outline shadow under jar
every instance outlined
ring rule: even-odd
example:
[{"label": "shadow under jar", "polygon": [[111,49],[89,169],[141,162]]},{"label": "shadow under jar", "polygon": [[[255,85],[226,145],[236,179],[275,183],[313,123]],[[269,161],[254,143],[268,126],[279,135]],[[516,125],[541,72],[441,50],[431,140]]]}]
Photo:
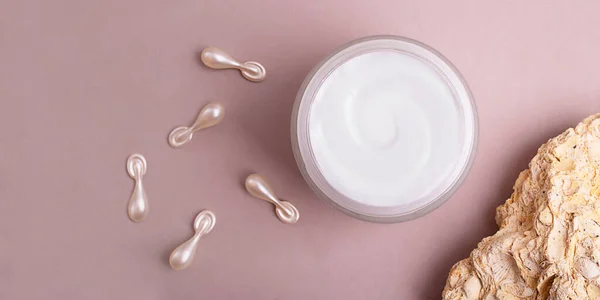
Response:
[{"label": "shadow under jar", "polygon": [[373,222],[389,223],[406,221],[425,215],[438,207],[454,193],[470,169],[476,148],[478,127],[476,108],[467,84],[454,66],[437,51],[417,41],[397,36],[373,36],[354,41],[336,50],[313,69],[301,86],[294,107],[291,132],[294,155],[303,177],[316,194],[330,205],[355,218]]}]

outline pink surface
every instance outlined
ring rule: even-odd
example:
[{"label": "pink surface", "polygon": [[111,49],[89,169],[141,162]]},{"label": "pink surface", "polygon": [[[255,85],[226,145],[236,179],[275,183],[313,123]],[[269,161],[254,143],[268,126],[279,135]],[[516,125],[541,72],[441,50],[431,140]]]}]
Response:
[{"label": "pink surface", "polygon": [[[512,183],[541,143],[590,114],[600,112],[600,3],[552,4],[547,1],[313,1],[157,1],[4,0],[0,2],[0,258],[0,299],[439,299],[450,265],[466,256],[481,238],[495,232],[494,209],[510,195]],[[441,208],[421,219],[396,225],[369,224],[345,216],[320,202],[304,183],[296,167],[290,146],[289,120],[296,91],[311,67],[337,46],[356,38],[374,34],[397,34],[420,40],[439,50],[459,68],[470,85],[478,106],[480,121],[480,143],[474,167],[460,190]],[[208,44],[222,47],[238,58],[261,61],[268,69],[268,79],[259,85],[245,81],[234,71],[211,71],[197,64],[197,53]],[[258,172],[268,177],[279,194],[295,203],[302,215],[298,225],[286,226],[275,218],[271,206],[245,194],[241,182],[249,172]],[[194,214],[208,207],[218,217],[216,228],[201,242],[196,260],[189,269],[175,273],[168,266],[169,251],[191,235]],[[126,216],[126,205],[134,183],[125,173],[125,159],[133,152],[142,152],[148,160],[146,184],[151,210],[146,223],[134,224]],[[213,100],[221,101],[228,109],[224,123],[195,135],[193,142],[180,150],[170,149],[165,139],[172,128],[191,122],[202,105]]]}]

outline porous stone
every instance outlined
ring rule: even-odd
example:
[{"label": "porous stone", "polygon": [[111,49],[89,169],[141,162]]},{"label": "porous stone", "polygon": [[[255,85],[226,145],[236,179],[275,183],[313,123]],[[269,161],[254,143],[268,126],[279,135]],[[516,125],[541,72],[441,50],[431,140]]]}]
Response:
[{"label": "porous stone", "polygon": [[600,299],[600,113],[587,118],[575,127],[569,129],[541,146],[527,169],[519,175],[510,198],[496,210],[496,219],[499,229],[494,235],[484,238],[471,253],[470,257],[455,264],[450,271],[442,296],[444,300],[539,299],[559,300],[574,299]]}]

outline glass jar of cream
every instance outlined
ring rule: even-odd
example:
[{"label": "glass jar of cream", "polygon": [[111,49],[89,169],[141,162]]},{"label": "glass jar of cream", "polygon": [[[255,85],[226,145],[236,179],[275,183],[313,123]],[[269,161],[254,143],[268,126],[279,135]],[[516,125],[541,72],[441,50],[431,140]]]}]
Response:
[{"label": "glass jar of cream", "polygon": [[354,41],[338,49],[316,66],[301,86],[294,107],[291,132],[294,154],[302,175],[318,196],[331,205],[349,215],[367,221],[387,223],[404,221],[420,217],[436,208],[451,196],[463,180],[473,160],[477,142],[477,113],[469,88],[455,67],[437,51],[417,41],[397,36],[373,36]]}]

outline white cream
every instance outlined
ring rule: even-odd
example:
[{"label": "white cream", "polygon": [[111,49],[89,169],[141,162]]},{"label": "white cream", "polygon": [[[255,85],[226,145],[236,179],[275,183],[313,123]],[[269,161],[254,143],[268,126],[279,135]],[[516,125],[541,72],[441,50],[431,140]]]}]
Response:
[{"label": "white cream", "polygon": [[381,50],[360,55],[345,62],[338,67],[324,80],[317,93],[310,109],[308,131],[310,145],[321,174],[332,187],[347,197],[364,204],[384,207],[406,205],[433,194],[440,194],[450,185],[458,157],[464,152],[464,126],[459,105],[446,79],[429,63],[419,58],[403,52],[390,50]]}]

